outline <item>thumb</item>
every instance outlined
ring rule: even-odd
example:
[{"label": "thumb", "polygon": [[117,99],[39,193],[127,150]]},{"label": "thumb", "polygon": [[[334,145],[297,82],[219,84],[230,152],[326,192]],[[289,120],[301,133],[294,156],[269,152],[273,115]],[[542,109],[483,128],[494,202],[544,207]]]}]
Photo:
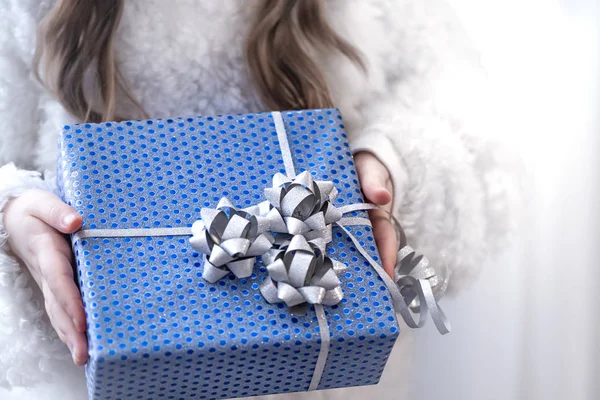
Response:
[{"label": "thumb", "polygon": [[26,210],[28,214],[40,220],[59,231],[66,234],[76,232],[81,226],[82,222],[82,218],[73,208],[66,204],[60,199],[52,193],[40,190],[32,190],[25,193],[27,203]]},{"label": "thumb", "polygon": [[355,162],[360,183],[364,194],[367,199],[374,204],[382,206],[392,202],[391,183],[390,176],[387,169],[372,153],[364,152],[360,152],[355,155]]}]

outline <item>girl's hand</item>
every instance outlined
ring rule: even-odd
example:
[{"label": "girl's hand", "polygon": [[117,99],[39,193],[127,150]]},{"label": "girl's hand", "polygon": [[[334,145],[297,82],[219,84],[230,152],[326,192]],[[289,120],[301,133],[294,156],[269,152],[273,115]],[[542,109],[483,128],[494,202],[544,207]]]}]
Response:
[{"label": "girl's hand", "polygon": [[45,299],[45,307],[52,324],[62,341],[69,347],[75,364],[82,365],[87,362],[87,343],[85,334],[86,326],[84,309],[80,293],[75,283],[72,265],[73,259],[71,248],[64,235],[78,230],[82,222],[81,216],[51,193],[38,190],[31,190],[8,202],[4,212],[4,222],[12,251],[24,262],[42,291]]},{"label": "girl's hand", "polygon": [[[355,154],[354,158],[357,171],[363,192],[367,200],[381,207],[390,213],[393,201],[393,187],[390,174],[386,167],[371,153],[362,151]],[[383,210],[370,210],[369,215],[373,226],[374,236],[382,261],[384,269],[393,279],[398,247],[396,232],[394,227],[388,215]]]}]

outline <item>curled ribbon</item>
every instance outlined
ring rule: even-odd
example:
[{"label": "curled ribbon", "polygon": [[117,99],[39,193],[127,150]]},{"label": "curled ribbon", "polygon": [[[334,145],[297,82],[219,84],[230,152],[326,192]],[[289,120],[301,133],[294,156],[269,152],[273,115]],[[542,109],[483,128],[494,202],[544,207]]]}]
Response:
[{"label": "curled ribbon", "polygon": [[403,315],[404,319],[410,327],[419,328],[423,326],[427,315],[431,314],[434,323],[441,334],[445,334],[450,332],[450,325],[445,315],[437,303],[438,299],[443,295],[446,290],[448,284],[449,276],[442,280],[436,273],[434,269],[430,267],[428,259],[422,255],[417,255],[415,251],[409,246],[405,245],[399,251],[397,255],[398,259],[394,273],[394,281],[399,289],[404,301],[400,306],[402,310],[402,314],[406,314],[409,309],[413,312],[419,314],[420,319],[419,323],[415,324],[413,319]]}]

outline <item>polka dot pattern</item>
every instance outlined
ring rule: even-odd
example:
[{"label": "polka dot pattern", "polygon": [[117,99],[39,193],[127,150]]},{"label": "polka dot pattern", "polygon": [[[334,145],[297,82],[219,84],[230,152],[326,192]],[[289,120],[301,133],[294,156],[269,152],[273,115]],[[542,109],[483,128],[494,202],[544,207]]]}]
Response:
[{"label": "polka dot pattern", "polygon": [[[250,278],[240,280],[230,275],[213,285],[202,280],[202,257],[188,244],[188,237],[147,237],[141,238],[88,238],[74,243],[80,287],[87,315],[90,359],[86,369],[90,399],[217,399],[308,390],[321,342],[314,310],[303,316],[291,316],[283,305],[270,305],[263,300],[257,288],[267,275],[265,267],[258,267]],[[199,217],[201,207],[215,207],[221,196],[227,196],[238,208],[264,201],[263,188],[269,186],[274,172],[285,172],[271,114],[264,113],[238,116],[203,117],[66,126],[62,136],[58,178],[63,198],[83,216],[85,228],[138,228],[190,226]],[[345,298],[338,306],[326,307],[331,339],[330,351],[319,389],[376,384],[399,332],[389,295],[381,280],[340,228],[334,228],[328,254],[349,266],[342,283]],[[310,170],[316,178],[333,180],[340,191],[337,206],[362,201],[341,118],[336,109],[282,113],[297,171]],[[378,257],[369,227],[350,227],[372,257]]]}]

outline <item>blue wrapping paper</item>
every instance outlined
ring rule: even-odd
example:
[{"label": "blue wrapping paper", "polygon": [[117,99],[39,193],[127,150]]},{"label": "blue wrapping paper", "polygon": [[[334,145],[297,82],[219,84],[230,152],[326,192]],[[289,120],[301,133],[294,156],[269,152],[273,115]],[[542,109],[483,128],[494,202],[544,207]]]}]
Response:
[{"label": "blue wrapping paper", "polygon": [[[292,316],[285,304],[267,304],[258,289],[268,273],[259,263],[250,279],[238,279],[231,274],[214,284],[202,280],[203,256],[192,249],[187,236],[90,238],[76,240],[73,245],[77,263],[78,278],[87,317],[90,360],[85,368],[90,399],[218,399],[308,390],[321,346],[318,322],[312,306],[305,316]],[[200,208],[215,207],[223,195],[241,209],[265,200],[263,189],[270,186],[275,172],[285,173],[281,152],[271,113],[244,115],[166,119],[66,126],[61,137],[58,180],[62,198],[82,215],[85,229],[115,229],[189,227],[200,217]],[[329,256],[349,266],[342,278],[343,301],[335,306],[325,306],[331,339],[328,357],[318,389],[377,384],[399,332],[390,295],[381,279],[339,226],[333,228],[333,241],[326,247]],[[340,206],[363,202],[339,111],[332,109],[282,113],[296,172],[310,171],[316,180],[332,180],[340,193],[334,204]],[[378,256],[370,227],[348,227],[372,257]],[[362,211],[351,215],[366,216]]]}]

